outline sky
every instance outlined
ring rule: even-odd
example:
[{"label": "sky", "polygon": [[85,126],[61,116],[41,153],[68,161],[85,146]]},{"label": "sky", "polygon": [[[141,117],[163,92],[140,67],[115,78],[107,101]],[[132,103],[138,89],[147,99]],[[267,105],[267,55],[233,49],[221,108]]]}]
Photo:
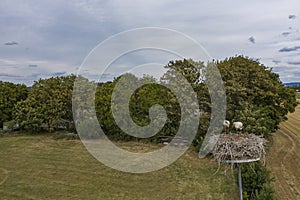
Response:
[{"label": "sky", "polygon": [[[0,0],[0,80],[32,85],[34,80],[55,76],[67,75],[73,73],[75,75],[88,54],[99,44],[115,34],[132,29],[147,27],[159,27],[174,30],[187,35],[195,40],[209,53],[210,57],[216,60],[220,60],[237,55],[243,55],[256,59],[280,75],[281,82],[293,82],[300,81],[300,5],[297,0],[270,0],[266,1],[256,0],[251,1],[215,0],[206,1],[192,0],[99,0],[75,0],[71,1],[57,0]],[[106,73],[107,79],[115,77],[118,73],[118,68],[116,67]]]}]

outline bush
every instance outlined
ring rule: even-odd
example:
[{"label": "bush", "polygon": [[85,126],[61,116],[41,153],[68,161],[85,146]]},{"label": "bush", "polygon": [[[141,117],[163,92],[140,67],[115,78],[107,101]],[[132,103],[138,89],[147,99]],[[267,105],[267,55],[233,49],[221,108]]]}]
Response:
[{"label": "bush", "polygon": [[10,120],[12,121],[4,122],[3,124],[3,128],[6,127],[7,127],[7,129],[3,131],[9,131],[14,130],[18,128],[17,123],[15,120]]},{"label": "bush", "polygon": [[0,130],[0,137],[3,137],[4,135],[4,131],[2,130]]},{"label": "bush", "polygon": [[243,164],[241,168],[242,175],[243,193],[243,198],[248,200],[253,200],[253,199],[257,200],[266,199],[270,200],[275,199],[274,193],[274,189],[272,188],[271,184],[274,180],[274,179],[270,177],[270,171],[268,171],[262,162],[253,162],[255,163],[251,163]]},{"label": "bush", "polygon": [[273,188],[270,183],[265,183],[262,188],[260,192],[256,192],[255,197],[255,199],[260,200],[269,200],[276,199],[274,193],[275,195],[275,190]]}]

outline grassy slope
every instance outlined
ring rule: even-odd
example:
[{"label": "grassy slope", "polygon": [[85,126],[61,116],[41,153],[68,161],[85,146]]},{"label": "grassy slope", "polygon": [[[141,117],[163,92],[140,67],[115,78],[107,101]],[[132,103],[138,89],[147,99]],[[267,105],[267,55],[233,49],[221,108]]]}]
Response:
[{"label": "grassy slope", "polygon": [[294,113],[288,114],[288,120],[280,124],[280,128],[273,136],[273,141],[271,142],[271,146],[267,156],[267,165],[275,179],[274,187],[277,193],[278,199],[300,199],[300,181],[299,177],[300,171],[300,156],[299,152],[300,146],[300,104]]},{"label": "grassy slope", "polygon": [[[230,171],[225,176],[223,172],[224,168],[214,175],[218,168],[218,164],[211,160],[207,159],[200,160],[195,152],[190,151],[173,164],[161,170],[145,174],[132,174],[120,172],[109,168],[101,164],[90,155],[79,141],[55,140],[48,136],[20,136],[16,137],[6,137],[0,138],[0,195],[1,199],[131,199],[237,199],[238,192],[235,179]],[[132,149],[139,144],[133,143],[122,143],[122,145],[128,149]],[[148,144],[143,144],[142,147],[145,150],[158,147]]]}]

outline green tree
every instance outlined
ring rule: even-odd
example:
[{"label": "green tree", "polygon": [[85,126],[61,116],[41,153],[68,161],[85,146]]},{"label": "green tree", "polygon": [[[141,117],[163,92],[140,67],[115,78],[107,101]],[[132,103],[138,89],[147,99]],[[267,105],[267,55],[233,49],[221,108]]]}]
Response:
[{"label": "green tree", "polygon": [[15,118],[19,123],[21,128],[30,131],[38,131],[42,128],[50,132],[61,126],[67,126],[73,122],[72,103],[72,92],[75,76],[71,75],[72,76],[60,77],[54,77],[47,79],[41,79],[35,82],[30,91],[28,96],[26,100],[21,101],[16,104],[15,109]]},{"label": "green tree", "polygon": [[225,85],[227,97],[227,117],[229,120],[236,121],[235,120],[244,122],[246,126],[255,126],[255,123],[258,123],[258,127],[261,126],[261,130],[256,134],[268,134],[277,129],[280,122],[286,119],[286,113],[294,111],[297,104],[295,96],[295,91],[289,88],[285,87],[279,78],[279,75],[272,72],[272,70],[255,60],[242,56],[236,56],[217,63]]},{"label": "green tree", "polygon": [[151,122],[149,116],[149,111],[152,106],[156,105],[160,105],[166,110],[167,120],[163,127],[156,136],[151,138],[153,140],[157,140],[158,137],[163,136],[174,136],[176,133],[179,126],[180,118],[180,106],[175,95],[165,85],[159,84],[159,82],[152,77],[146,76],[140,79],[141,82],[146,82],[147,79],[150,79],[155,83],[151,84],[147,84],[140,88],[132,95],[131,100],[130,106],[132,111],[131,115],[132,115],[134,121],[138,124],[142,126],[148,125],[150,123],[156,123],[153,121]]},{"label": "green tree", "polygon": [[[199,126],[197,134],[195,139],[193,143],[194,145],[199,147],[207,131],[209,125],[210,117],[211,105],[209,92],[207,86],[205,82],[206,76],[205,78],[206,67],[202,61],[194,61],[191,59],[184,59],[182,60],[171,61],[164,67],[168,70],[164,75],[161,80],[162,83],[167,84],[179,74],[183,76],[189,83],[192,87],[197,96],[198,101],[199,105],[199,111],[202,114],[199,120]],[[174,128],[174,125],[179,126],[180,121],[181,117],[180,108],[179,104],[173,107],[172,113],[173,113],[172,119],[173,123],[172,124]],[[176,87],[178,87],[182,90],[182,94],[186,94],[185,93],[186,88],[184,86],[180,86],[180,81],[175,81]],[[171,101],[173,100],[177,102],[175,95],[174,98],[166,98],[166,100]],[[195,111],[192,111],[191,114],[192,116]]]},{"label": "green tree", "polygon": [[27,98],[28,92],[26,85],[22,84],[15,84],[8,82],[4,82],[0,81],[0,127],[2,127],[4,122],[8,121],[13,120],[13,110],[16,103]]},{"label": "green tree", "polygon": [[[146,126],[151,123],[149,116],[149,111],[152,106],[158,104],[165,108],[168,119],[162,130],[153,137],[147,139],[147,140],[156,141],[159,136],[171,136],[176,134],[178,123],[173,123],[178,121],[178,112],[177,110],[179,107],[175,97],[167,88],[161,85],[152,77],[146,76],[140,79],[131,74],[125,74],[130,81],[126,82],[118,91],[115,87],[121,77],[116,78],[113,82],[99,83],[96,91],[95,102],[98,120],[103,130],[110,139],[121,140],[137,140],[137,138],[130,136],[118,127],[112,113],[112,104],[120,103],[116,109],[122,110],[124,108],[129,107],[130,116],[134,123],[139,126]],[[133,87],[139,83],[145,83],[147,82],[153,82],[150,84],[146,84],[134,91],[129,98],[129,106],[126,102],[123,95],[132,92],[129,88]],[[119,123],[128,123],[128,119],[125,115],[120,118],[124,120]],[[112,101],[112,96],[114,90],[115,94],[120,96]]]},{"label": "green tree", "polygon": [[111,81],[104,83],[99,83],[97,89],[96,88],[95,101],[95,106],[98,120],[103,131],[110,139],[115,139],[117,140],[126,137],[124,133],[123,135],[122,132],[118,126],[116,124],[113,117],[111,106],[111,99],[113,91],[114,88],[117,81],[117,79],[115,79],[115,80],[111,82]]}]

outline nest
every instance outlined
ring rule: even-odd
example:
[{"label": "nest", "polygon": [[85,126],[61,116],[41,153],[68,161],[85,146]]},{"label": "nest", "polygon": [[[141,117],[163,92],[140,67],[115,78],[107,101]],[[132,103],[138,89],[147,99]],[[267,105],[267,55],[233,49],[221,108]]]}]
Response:
[{"label": "nest", "polygon": [[257,159],[258,160],[263,156],[265,155],[265,146],[266,140],[263,138],[259,136],[252,134],[235,134],[229,133],[231,134],[221,134],[217,140],[218,140],[216,144],[213,149],[213,156],[220,162],[231,162],[248,161]]}]

